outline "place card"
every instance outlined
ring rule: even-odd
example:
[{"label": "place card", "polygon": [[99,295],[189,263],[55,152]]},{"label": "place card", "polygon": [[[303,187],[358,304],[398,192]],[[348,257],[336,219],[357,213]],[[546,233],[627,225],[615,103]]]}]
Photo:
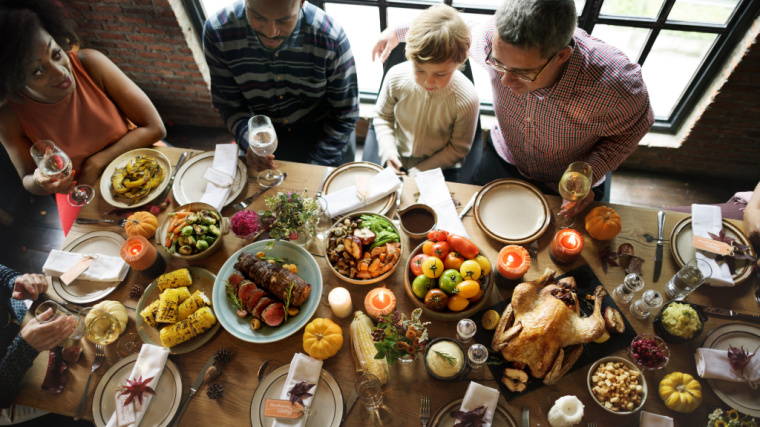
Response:
[{"label": "place card", "polygon": [[221,188],[227,188],[231,186],[234,181],[234,177],[231,176],[212,167],[208,167],[203,176],[203,179],[216,185]]},{"label": "place card", "polygon": [[127,404],[125,406],[125,401],[129,396],[126,394],[122,395],[116,392],[115,399],[115,410],[117,421],[118,427],[124,427],[132,425],[136,422],[135,411],[133,403]]},{"label": "place card", "polygon": [[695,249],[697,249],[713,253],[719,255],[733,255],[733,250],[732,246],[726,243],[718,241],[708,238],[696,235],[694,235],[692,244]]},{"label": "place card", "polygon": [[293,404],[288,400],[272,399],[265,399],[265,403],[264,416],[267,417],[291,419],[297,419],[304,415],[304,406],[297,402]]},{"label": "place card", "polygon": [[95,259],[91,256],[85,256],[78,261],[62,275],[61,274],[60,279],[67,285],[74,281],[74,280],[86,270],[87,270]]},{"label": "place card", "polygon": [[370,178],[365,175],[358,175],[355,179],[355,183],[356,187],[357,195],[361,202],[366,204],[366,202],[371,193],[371,187]]}]

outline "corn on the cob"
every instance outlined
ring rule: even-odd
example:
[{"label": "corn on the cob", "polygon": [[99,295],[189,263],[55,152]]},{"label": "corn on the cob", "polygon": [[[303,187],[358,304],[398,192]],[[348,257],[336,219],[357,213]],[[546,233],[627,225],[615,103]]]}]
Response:
[{"label": "corn on the cob", "polygon": [[197,290],[186,300],[180,304],[178,311],[178,315],[177,320],[181,321],[185,319],[197,310],[203,307],[208,306],[212,303],[204,293],[199,290]]},{"label": "corn on the cob", "polygon": [[156,299],[155,301],[143,309],[140,314],[148,325],[155,327],[158,323],[155,317],[160,303],[160,299]]},{"label": "corn on the cob", "polygon": [[370,318],[360,311],[357,311],[353,320],[350,325],[350,335],[353,351],[356,368],[357,371],[362,371],[371,373],[378,377],[381,383],[384,384],[389,380],[389,368],[385,358],[381,359],[374,359],[377,352],[371,334],[372,329],[375,327]]},{"label": "corn on the cob", "polygon": [[197,336],[208,330],[216,323],[216,319],[210,307],[206,306],[199,309],[193,313],[186,319],[182,322],[188,322],[194,330]]},{"label": "corn on the cob", "polygon": [[160,331],[160,337],[163,347],[172,347],[198,336],[188,320],[184,321],[165,327]]},{"label": "corn on the cob", "polygon": [[174,289],[168,289],[162,293],[159,298],[159,305],[155,317],[155,321],[163,323],[176,323],[177,319],[179,303],[179,292]]},{"label": "corn on the cob", "polygon": [[160,276],[157,280],[157,286],[161,292],[169,288],[185,287],[192,284],[192,278],[187,268],[183,268]]},{"label": "corn on the cob", "polygon": [[187,287],[183,285],[183,287],[174,288],[178,293],[178,302],[181,304],[188,299],[191,295]]}]

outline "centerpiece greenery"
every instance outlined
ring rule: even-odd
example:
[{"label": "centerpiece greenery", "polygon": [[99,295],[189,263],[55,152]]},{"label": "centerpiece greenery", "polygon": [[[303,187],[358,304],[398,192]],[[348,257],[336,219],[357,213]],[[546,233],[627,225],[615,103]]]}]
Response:
[{"label": "centerpiece greenery", "polygon": [[755,419],[749,416],[741,414],[735,409],[724,411],[721,409],[717,409],[711,413],[708,418],[708,427],[757,427],[758,425]]},{"label": "centerpiece greenery", "polygon": [[414,359],[417,353],[423,352],[428,339],[427,326],[431,322],[420,322],[422,311],[419,307],[412,312],[409,318],[395,310],[392,314],[380,316],[378,320],[378,324],[372,335],[377,351],[375,359],[387,358],[388,365],[394,366],[397,360],[407,358]]},{"label": "centerpiece greenery", "polygon": [[300,194],[295,192],[284,193],[280,192],[274,196],[265,198],[267,209],[259,212],[260,221],[272,239],[276,241],[280,239],[297,240],[302,234],[311,235],[315,234],[315,224],[318,217],[318,206],[316,200],[306,195],[307,189]]}]

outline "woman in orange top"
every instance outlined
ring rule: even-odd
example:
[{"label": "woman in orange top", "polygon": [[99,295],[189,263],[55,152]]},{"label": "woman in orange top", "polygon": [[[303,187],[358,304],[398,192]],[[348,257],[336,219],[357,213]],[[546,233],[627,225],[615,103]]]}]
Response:
[{"label": "woman in orange top", "polygon": [[[101,53],[91,49],[76,50],[78,39],[61,7],[51,0],[0,0],[0,71],[0,138],[23,182],[24,188],[34,194],[58,193],[65,196],[76,182],[93,185],[106,166],[119,155],[131,150],[150,146],[165,136],[165,128],[157,111],[145,93],[126,76],[118,67]],[[38,170],[30,154],[31,144],[42,139],[53,140],[71,159],[74,172],[65,178],[57,179],[47,177]]]}]

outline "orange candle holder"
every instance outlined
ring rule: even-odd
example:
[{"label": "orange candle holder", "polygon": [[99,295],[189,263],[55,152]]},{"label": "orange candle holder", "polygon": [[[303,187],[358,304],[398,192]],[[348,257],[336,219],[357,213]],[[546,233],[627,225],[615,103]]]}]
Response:
[{"label": "orange candle holder", "polygon": [[148,240],[141,236],[134,236],[127,239],[122,245],[120,249],[120,255],[125,262],[134,270],[143,272],[143,274],[154,275],[162,274],[166,266],[165,261],[162,256],[158,253],[156,249]]},{"label": "orange candle holder", "polygon": [[523,277],[530,267],[530,258],[529,253],[524,247],[517,245],[508,245],[501,249],[498,255],[497,264],[497,269],[500,275],[505,278],[514,280]]},{"label": "orange candle holder", "polygon": [[571,229],[564,229],[557,232],[550,245],[550,255],[555,262],[561,264],[570,264],[574,262],[583,250],[584,242],[582,235],[577,230]]},{"label": "orange candle holder", "polygon": [[396,298],[392,291],[384,286],[382,287],[374,288],[366,295],[364,303],[365,305],[365,309],[369,317],[375,321],[381,316],[390,314],[396,307]]}]

